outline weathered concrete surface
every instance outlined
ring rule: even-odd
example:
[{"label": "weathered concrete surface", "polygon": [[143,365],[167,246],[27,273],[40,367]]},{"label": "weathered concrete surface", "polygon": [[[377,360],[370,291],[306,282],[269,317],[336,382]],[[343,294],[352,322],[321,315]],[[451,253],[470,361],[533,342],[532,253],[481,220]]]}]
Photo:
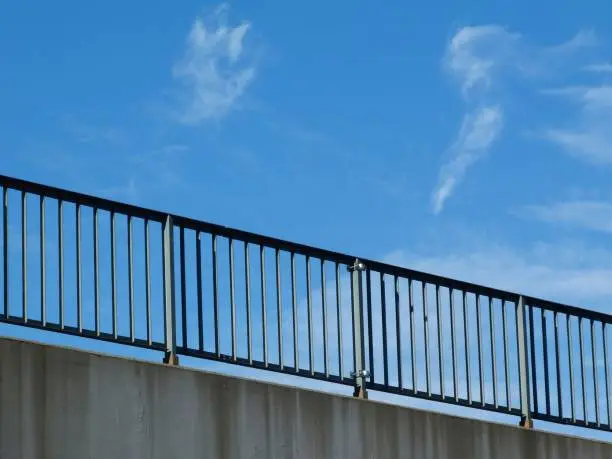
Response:
[{"label": "weathered concrete surface", "polygon": [[347,458],[484,459],[527,459],[612,458],[612,445],[432,413],[193,371],[95,355],[77,351],[9,340],[0,340],[0,459],[28,459],[32,458],[75,459],[261,458],[266,459],[288,458],[329,459]]}]

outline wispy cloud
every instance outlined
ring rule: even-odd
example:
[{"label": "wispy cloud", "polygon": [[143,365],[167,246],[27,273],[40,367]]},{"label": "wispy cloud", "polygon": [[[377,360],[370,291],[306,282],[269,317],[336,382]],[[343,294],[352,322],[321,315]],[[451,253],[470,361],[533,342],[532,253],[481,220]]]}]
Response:
[{"label": "wispy cloud", "polygon": [[558,202],[547,206],[543,205],[536,205],[528,206],[523,210],[526,215],[546,222],[562,224],[601,232],[612,233],[612,202],[589,200],[575,200],[573,201]]},{"label": "wispy cloud", "polygon": [[594,64],[588,65],[584,67],[584,70],[588,72],[599,73],[612,73],[612,64],[610,63],[597,63],[599,64]]},{"label": "wispy cloud", "polygon": [[612,132],[609,127],[612,120],[612,86],[608,85],[592,86],[568,87],[546,90],[545,94],[562,97],[578,105],[580,109],[576,119],[572,119],[572,127],[556,128],[546,128],[543,133],[544,137],[561,147],[570,154],[589,162],[597,164],[612,164]]},{"label": "wispy cloud", "polygon": [[184,88],[185,105],[181,113],[180,120],[186,124],[197,124],[208,120],[221,118],[226,115],[233,109],[255,77],[256,71],[254,64],[245,57],[244,40],[252,25],[248,22],[244,21],[237,25],[229,26],[226,20],[228,6],[223,4],[206,17],[198,17],[193,24],[187,39],[187,45],[183,58],[173,66],[173,76]]},{"label": "wispy cloud", "polygon": [[519,39],[520,35],[508,32],[505,28],[498,25],[484,25],[480,26],[465,27],[458,30],[448,45],[444,60],[445,67],[459,80],[464,97],[468,98],[471,92],[480,87],[485,90],[490,88],[494,74],[500,70],[500,66],[505,64],[509,56],[513,53],[514,43]]},{"label": "wispy cloud", "polygon": [[498,288],[579,305],[584,305],[601,309],[608,304],[612,296],[612,285],[609,281],[612,275],[612,253],[606,250],[599,250],[570,243],[539,243],[529,248],[520,248],[505,246],[484,246],[474,250],[468,248],[449,253],[428,255],[411,254],[401,250],[387,255],[386,261],[419,270]]},{"label": "wispy cloud", "polygon": [[442,211],[445,201],[452,193],[465,174],[468,168],[485,154],[499,135],[503,125],[503,114],[500,106],[486,106],[470,112],[465,115],[457,140],[451,148],[452,159],[440,169],[439,182],[433,194],[433,209],[436,214]]},{"label": "wispy cloud", "polygon": [[97,190],[96,194],[99,194],[108,198],[118,200],[126,200],[130,202],[137,202],[140,196],[140,192],[137,186],[134,178],[132,177],[125,184],[116,186],[109,187]]},{"label": "wispy cloud", "polygon": [[130,168],[134,168],[151,180],[146,181],[146,189],[151,190],[163,189],[171,187],[175,190],[182,189],[189,186],[188,181],[183,172],[183,170],[187,163],[191,149],[188,145],[182,144],[169,144],[154,149],[141,152],[134,154],[129,157]]},{"label": "wispy cloud", "polygon": [[65,130],[79,143],[94,144],[107,146],[108,145],[115,147],[124,147],[130,144],[131,138],[123,129],[112,126],[100,125],[96,125],[71,115],[67,115],[61,118],[61,127]]},{"label": "wispy cloud", "polygon": [[570,129],[548,129],[544,131],[545,138],[557,144],[575,156],[583,158],[591,162],[599,164],[607,164],[612,163],[612,136],[605,129],[592,126],[586,130]]},{"label": "wispy cloud", "polygon": [[494,76],[505,62],[505,58],[512,52],[514,43],[520,36],[509,32],[504,28],[495,24],[475,27],[465,27],[459,30],[451,40],[447,48],[444,60],[445,67],[460,84],[463,97],[470,107],[465,115],[457,138],[449,149],[451,156],[448,162],[442,166],[439,174],[438,183],[432,194],[433,213],[437,214],[442,211],[445,203],[472,164],[484,156],[501,132],[503,125],[503,112],[499,104],[490,102],[487,96],[493,84]]},{"label": "wispy cloud", "polygon": [[599,43],[598,37],[593,30],[589,29],[587,30],[581,30],[569,40],[560,44],[545,48],[545,51],[550,52],[550,51],[554,52],[565,53],[572,52],[586,48],[591,48],[597,46]]},{"label": "wispy cloud", "polygon": [[[467,107],[458,136],[449,149],[452,157],[441,167],[437,185],[432,194],[433,213],[440,213],[448,199],[473,163],[485,156],[501,133],[504,123],[502,103],[505,89],[511,79],[531,79],[555,76],[573,65],[572,71],[582,68],[576,66],[577,61],[582,60],[585,50],[596,46],[598,41],[593,31],[581,31],[569,40],[555,46],[536,46],[529,43],[519,34],[499,25],[485,25],[464,27],[458,30],[449,42],[443,60],[444,67],[459,84]],[[581,132],[569,132],[550,129],[544,137],[569,145],[587,142],[580,137]],[[597,137],[589,136],[592,143],[589,148],[593,156],[602,156],[608,141],[601,135]]]}]

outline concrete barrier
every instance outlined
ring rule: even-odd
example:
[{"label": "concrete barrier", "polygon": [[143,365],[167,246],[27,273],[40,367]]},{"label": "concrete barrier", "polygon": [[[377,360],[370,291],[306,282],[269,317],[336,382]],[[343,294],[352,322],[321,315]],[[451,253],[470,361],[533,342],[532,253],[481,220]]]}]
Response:
[{"label": "concrete barrier", "polygon": [[345,458],[485,459],[607,459],[612,458],[612,444],[602,443],[388,405],[177,368],[103,356],[67,349],[11,340],[0,339],[0,459],[122,459],[251,458],[274,459],[284,458],[333,459]]}]

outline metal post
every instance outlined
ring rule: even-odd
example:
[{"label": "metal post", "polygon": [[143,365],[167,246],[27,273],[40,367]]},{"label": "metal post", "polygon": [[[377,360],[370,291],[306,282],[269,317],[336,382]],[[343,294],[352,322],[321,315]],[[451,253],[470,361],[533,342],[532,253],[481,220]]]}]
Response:
[{"label": "metal post", "polygon": [[173,236],[174,228],[171,215],[168,215],[163,225],[163,259],[164,281],[164,297],[166,348],[163,363],[171,365],[178,365],[178,357],[176,351],[176,328],[175,305],[174,255],[174,243]]},{"label": "metal post", "polygon": [[527,429],[533,428],[533,422],[531,418],[530,403],[530,389],[528,371],[527,342],[527,336],[525,324],[525,311],[523,297],[520,296],[517,303],[516,317],[517,329],[518,352],[520,395],[521,418],[520,425]]},{"label": "metal post", "polygon": [[360,398],[367,399],[367,393],[366,380],[368,376],[368,372],[364,367],[365,355],[364,342],[362,306],[362,291],[361,272],[365,270],[365,265],[357,259],[352,266],[347,267],[351,273],[352,282],[353,336],[353,348],[355,368],[352,375],[355,380],[354,396]]}]

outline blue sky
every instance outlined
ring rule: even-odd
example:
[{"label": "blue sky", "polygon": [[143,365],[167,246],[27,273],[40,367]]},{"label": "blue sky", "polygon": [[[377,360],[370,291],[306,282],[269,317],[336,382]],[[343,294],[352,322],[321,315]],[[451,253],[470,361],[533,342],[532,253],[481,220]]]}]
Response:
[{"label": "blue sky", "polygon": [[364,256],[386,258],[411,266],[603,309],[612,291],[609,234],[612,230],[609,175],[612,139],[605,126],[610,114],[609,40],[603,20],[605,7],[556,6],[553,22],[546,2],[515,2],[510,7],[429,3],[416,10],[399,2],[380,9],[361,3],[347,8],[313,3],[301,9],[278,2],[236,2],[226,6],[187,1],[171,6],[160,3],[85,5],[79,2],[23,2],[3,4],[0,19],[2,150],[4,173]]},{"label": "blue sky", "polygon": [[608,27],[609,6],[604,1],[569,4],[518,1],[504,6],[474,2],[430,2],[420,6],[388,1],[383,9],[371,3],[311,2],[302,7],[273,0],[225,4],[184,1],[177,4],[158,2],[5,2],[0,8],[0,126],[2,173],[292,240],[609,312],[612,295],[612,189],[608,178],[612,167],[612,57]]}]

